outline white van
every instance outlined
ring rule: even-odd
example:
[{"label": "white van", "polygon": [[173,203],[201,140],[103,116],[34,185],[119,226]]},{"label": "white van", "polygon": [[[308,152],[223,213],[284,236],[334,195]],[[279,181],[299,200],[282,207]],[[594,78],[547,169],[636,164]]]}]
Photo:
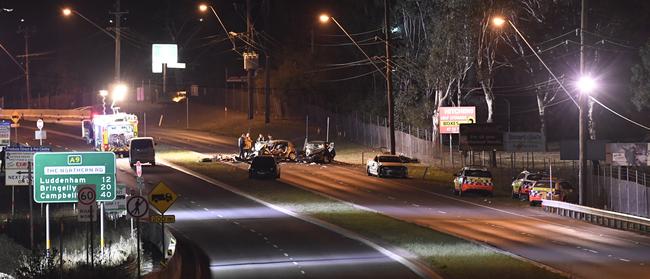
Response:
[{"label": "white van", "polygon": [[143,164],[149,163],[153,166],[157,165],[156,164],[155,159],[155,145],[154,141],[152,137],[135,137],[130,140],[129,151],[129,162],[131,166],[134,166],[137,161],[139,161]]}]

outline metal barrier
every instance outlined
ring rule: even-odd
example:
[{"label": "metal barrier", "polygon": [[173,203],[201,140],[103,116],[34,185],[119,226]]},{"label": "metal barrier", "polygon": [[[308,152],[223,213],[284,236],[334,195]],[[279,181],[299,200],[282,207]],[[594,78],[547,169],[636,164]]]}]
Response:
[{"label": "metal barrier", "polygon": [[650,219],[621,213],[598,209],[559,201],[547,200],[543,200],[542,206],[545,211],[580,220],[603,226],[619,229],[644,232],[650,232]]},{"label": "metal barrier", "polygon": [[10,119],[14,113],[15,113],[21,116],[21,118],[29,120],[36,120],[40,118],[47,120],[76,120],[91,119],[91,109],[84,107],[81,108],[73,109],[0,109],[0,118],[5,119]]}]

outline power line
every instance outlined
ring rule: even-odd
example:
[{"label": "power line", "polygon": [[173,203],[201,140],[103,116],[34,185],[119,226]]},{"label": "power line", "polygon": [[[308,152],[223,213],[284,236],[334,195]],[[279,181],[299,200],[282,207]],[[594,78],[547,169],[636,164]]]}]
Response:
[{"label": "power line", "polygon": [[601,102],[592,96],[589,96],[590,99],[597,103],[601,106],[617,116],[635,125],[647,130],[650,130],[650,127],[646,126],[628,118],[610,108],[606,106]]}]

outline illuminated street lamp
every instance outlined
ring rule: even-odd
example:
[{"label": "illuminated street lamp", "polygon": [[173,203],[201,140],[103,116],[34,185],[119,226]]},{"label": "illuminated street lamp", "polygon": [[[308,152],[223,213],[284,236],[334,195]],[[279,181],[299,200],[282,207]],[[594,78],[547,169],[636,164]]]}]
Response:
[{"label": "illuminated street lamp", "polygon": [[74,14],[80,17],[110,37],[114,40],[116,44],[115,51],[115,75],[114,80],[119,82],[120,78],[120,49],[119,47],[120,43],[120,39],[119,32],[117,36],[109,32],[104,28],[103,28],[77,11],[73,9],[65,7],[60,11],[64,17],[69,17]]},{"label": "illuminated street lamp", "polygon": [[106,90],[99,90],[99,94],[102,98],[102,103],[103,113],[105,116],[106,112],[106,104],[105,100],[107,95],[108,95],[108,91]]},{"label": "illuminated street lamp", "polygon": [[[584,192],[586,181],[586,165],[587,145],[585,117],[586,113],[586,104],[587,96],[596,86],[595,80],[587,76],[582,76],[578,81],[576,85],[577,89],[582,93],[578,101],[575,99],[558,79],[554,73],[550,69],[541,58],[536,51],[512,22],[504,17],[497,16],[492,18],[492,24],[496,27],[502,27],[506,22],[514,29],[517,34],[525,43],[532,52],[562,89],[578,108],[579,114],[578,136],[579,156],[578,180],[579,204],[584,206]],[[582,31],[584,30],[584,0],[583,5],[581,29],[581,61],[580,69],[582,74],[584,72],[583,65],[584,56],[583,51],[584,42],[583,41]]]},{"label": "illuminated street lamp", "polygon": [[114,114],[119,112],[119,107],[115,107],[115,103],[119,101],[123,101],[125,98],[128,91],[128,87],[124,84],[122,83],[118,83],[113,85],[112,92],[112,99],[111,110],[112,108]]},{"label": "illuminated street lamp", "polygon": [[597,86],[596,82],[592,77],[588,76],[583,76],[576,82],[576,86],[580,92],[580,93],[589,95]]},{"label": "illuminated street lamp", "polygon": [[[390,50],[388,43],[389,41],[389,35],[388,26],[386,26],[386,33],[387,37],[385,41],[386,45],[386,73],[384,73],[370,57],[366,53],[360,46],[349,34],[335,18],[327,14],[321,14],[318,18],[322,24],[327,24],[330,20],[334,22],[353,43],[366,58],[386,80],[387,98],[387,111],[389,131],[389,141],[390,153],[394,155],[396,153],[395,144],[395,138],[393,116],[393,103],[391,79],[391,73]],[[389,11],[385,10],[385,20],[387,25],[388,19],[387,15]],[[385,8],[387,9],[387,5],[385,2]]]}]

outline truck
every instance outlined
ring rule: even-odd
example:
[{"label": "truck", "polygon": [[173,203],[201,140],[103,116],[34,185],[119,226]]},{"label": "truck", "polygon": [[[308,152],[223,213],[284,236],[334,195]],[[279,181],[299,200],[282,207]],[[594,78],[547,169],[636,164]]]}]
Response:
[{"label": "truck", "polygon": [[82,120],[82,138],[89,144],[93,145],[96,151],[111,151],[123,157],[129,155],[129,143],[130,139],[138,136],[138,119],[135,114],[122,113],[93,115],[91,120]]}]

